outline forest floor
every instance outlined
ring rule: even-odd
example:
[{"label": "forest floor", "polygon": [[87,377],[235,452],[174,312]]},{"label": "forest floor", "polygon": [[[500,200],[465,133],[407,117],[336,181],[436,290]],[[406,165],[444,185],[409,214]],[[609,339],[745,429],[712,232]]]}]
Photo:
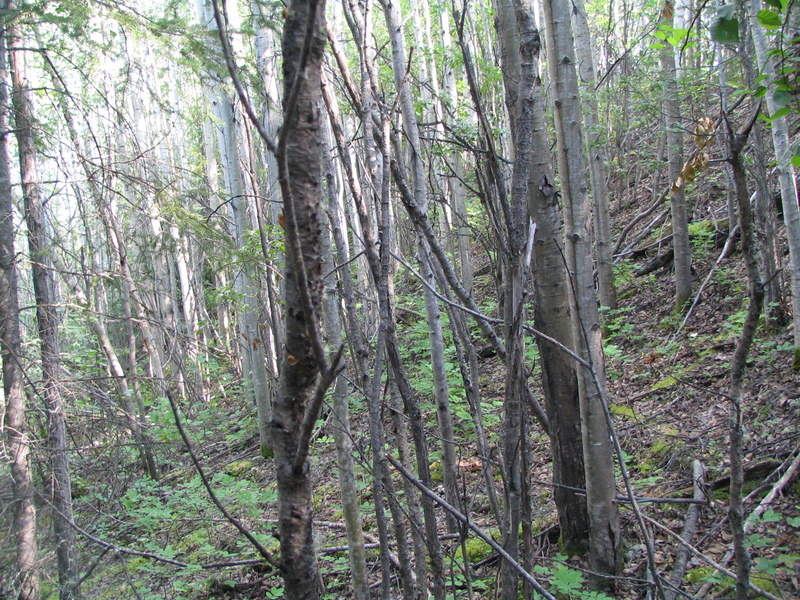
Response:
[{"label": "forest floor", "polygon": [[[618,266],[617,279],[620,307],[607,318],[605,343],[609,401],[637,497],[665,499],[692,498],[692,461],[700,461],[706,470],[705,498],[693,543],[706,557],[721,562],[732,541],[727,522],[729,458],[730,362],[747,305],[746,282],[740,253],[733,253],[716,272],[685,327],[674,314],[672,277],[668,268],[641,277],[634,274],[648,258],[629,259]],[[119,565],[101,568],[86,598],[121,598],[120,590],[131,586],[139,598],[280,598],[283,592],[279,573],[263,565],[241,535],[211,505],[174,426],[168,406],[151,411],[165,474],[158,484],[131,474],[114,461],[135,458],[98,452],[90,471],[76,470],[76,515],[86,528],[120,546],[174,560],[184,566],[155,561],[147,556],[119,553]],[[186,425],[202,465],[223,503],[277,556],[275,484],[270,461],[260,459],[253,411],[237,392],[239,383],[219,367],[219,391],[211,403],[184,405]],[[800,442],[800,385],[790,369],[792,337],[787,327],[768,328],[762,319],[747,365],[744,404],[747,515],[758,505],[797,453]],[[792,481],[748,533],[754,560],[753,583],[781,598],[800,597],[800,482]],[[550,456],[546,437],[534,428],[531,434],[534,532],[539,557],[533,573],[562,598],[598,598],[586,590],[585,558],[560,555],[555,509],[552,502]],[[326,598],[349,598],[347,546],[338,493],[338,474],[330,422],[321,428],[313,447],[315,533]],[[457,536],[445,535],[444,513],[440,514],[451,598],[468,598],[467,579],[475,598],[495,598],[498,561],[488,544],[471,539],[464,546],[470,565],[465,569]],[[427,335],[417,285],[407,279],[398,283],[398,302],[411,317],[398,325],[410,374],[422,400],[432,441],[435,437],[435,411],[429,399],[429,361],[424,357]],[[486,501],[471,424],[454,365],[451,380],[465,498],[469,498],[472,520],[492,534],[498,531]],[[368,459],[366,402],[354,395],[351,406],[358,477],[374,594],[380,581]],[[654,539],[656,567],[669,577],[678,545],[663,528],[680,535],[689,504],[649,501],[640,504]],[[647,574],[643,539],[628,504],[620,501],[624,547],[623,575],[611,597],[642,598]],[[492,446],[498,444],[504,380],[503,363],[496,356],[482,359],[481,389],[485,424]],[[709,598],[732,598],[732,583],[696,556],[691,556],[682,589],[695,598],[704,584]],[[710,234],[694,236],[695,290],[705,278],[720,253]],[[643,208],[635,203],[613,211],[616,223],[627,223]],[[250,563],[221,568],[210,565],[251,559]],[[482,282],[487,300],[494,290],[488,276]],[[83,554],[90,558],[101,551],[88,543]],[[438,449],[432,446],[432,469],[437,475]],[[117,477],[102,480],[102,468]],[[530,343],[531,365],[537,354]],[[536,368],[530,380],[536,388]],[[620,479],[618,492],[626,495]]]}]

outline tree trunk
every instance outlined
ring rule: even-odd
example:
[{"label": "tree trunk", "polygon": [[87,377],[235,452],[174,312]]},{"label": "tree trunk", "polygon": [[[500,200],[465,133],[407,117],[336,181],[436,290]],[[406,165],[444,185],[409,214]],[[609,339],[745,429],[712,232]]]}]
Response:
[{"label": "tree trunk", "polygon": [[[467,294],[471,296],[473,292],[473,277],[471,243],[472,238],[466,204],[467,188],[464,182],[465,172],[464,158],[459,150],[450,154],[448,160],[452,173],[450,188],[452,192],[454,220],[456,225],[459,266],[462,284]],[[450,16],[446,10],[440,14],[442,38],[442,44],[447,53],[443,77],[445,94],[451,107],[457,106],[458,98],[452,55],[456,50],[450,31]]]},{"label": "tree trunk", "polygon": [[731,364],[730,419],[730,500],[728,514],[731,526],[737,569],[735,600],[747,600],[749,592],[751,561],[744,529],[743,487],[744,483],[743,461],[744,439],[743,411],[742,407],[744,374],[748,355],[754,339],[764,300],[764,288],[759,277],[754,240],[750,196],[747,189],[745,168],[741,156],[748,136],[760,111],[760,102],[749,122],[735,135],[727,121],[731,164],[734,177],[736,194],[740,217],[740,226],[742,242],[742,252],[747,272],[749,303],[747,314],[739,337]]},{"label": "tree trunk", "polygon": [[[369,412],[370,445],[372,456],[373,499],[380,546],[381,582],[381,600],[388,600],[391,592],[391,580],[389,530],[385,509],[386,460],[384,454],[385,440],[380,408],[382,393],[382,375],[385,362],[385,327],[378,330],[372,378],[368,375],[366,345],[357,324],[358,318],[352,292],[345,283],[345,298],[348,303],[348,316],[351,344],[355,349],[357,380],[367,396]],[[337,144],[347,180],[363,233],[363,242],[380,298],[380,316],[384,320],[383,288],[379,286],[381,266],[365,202],[338,116],[338,104],[328,85],[324,85],[322,90],[331,125]],[[369,98],[369,78],[362,59],[362,110],[364,114],[364,129],[371,132],[372,114],[368,108]],[[372,136],[365,136],[365,147],[368,157],[374,153]],[[340,253],[344,250],[345,239],[339,231],[337,246]],[[371,180],[375,189],[380,189],[381,184],[376,174],[371,172]],[[367,3],[364,14],[365,30],[370,20],[370,8]],[[404,595],[408,593],[405,577],[403,583]],[[350,279],[346,273],[342,279]],[[361,31],[354,27],[356,33]]]},{"label": "tree trunk", "polygon": [[[48,442],[53,482],[53,519],[56,538],[60,593],[60,598],[69,599],[81,597],[78,583],[79,569],[75,532],[72,528],[72,498],[65,408],[61,393],[60,358],[54,279],[49,253],[44,206],[39,188],[37,160],[33,127],[34,120],[29,92],[21,34],[17,25],[9,27],[10,64],[12,72],[12,101],[15,117],[16,135],[19,152],[20,174],[28,235],[40,346],[44,401],[47,414]],[[13,2],[8,2],[6,8],[12,10],[16,8]]]},{"label": "tree trunk", "polygon": [[[537,329],[568,347],[574,347],[570,313],[570,284],[564,262],[562,217],[556,190],[546,126],[545,108],[538,68],[534,60],[525,68],[533,71],[526,76],[533,77],[529,101],[532,105],[532,139],[528,186],[529,212],[537,226],[534,254],[534,278],[536,298],[534,320]],[[585,495],[574,490],[586,488],[581,433],[579,393],[574,361],[559,349],[545,340],[537,340],[542,368],[542,386],[547,413],[550,421],[550,435],[553,460],[553,495],[559,517],[562,544],[567,554],[579,556],[589,549],[589,522]]]},{"label": "tree trunk", "polygon": [[[322,585],[313,543],[310,466],[307,460],[301,460],[310,440],[305,438],[304,423],[313,423],[312,401],[321,370],[326,369],[319,339],[319,313],[322,297],[321,216],[320,212],[322,197],[321,146],[324,140],[321,119],[321,71],[325,41],[325,1],[293,0],[288,7],[282,38],[284,89],[284,121],[278,146],[277,158],[280,171],[279,179],[284,203],[285,242],[285,354],[282,359],[280,386],[274,407],[271,428],[279,503],[278,515],[281,551],[281,566],[287,600],[313,600],[320,597]],[[304,51],[307,34],[310,43]]]},{"label": "tree trunk", "polygon": [[585,104],[582,112],[588,158],[593,203],[595,248],[596,256],[598,293],[600,304],[603,310],[616,309],[616,291],[614,286],[611,235],[606,177],[605,159],[603,153],[603,136],[598,117],[598,107],[596,95],[596,74],[594,46],[589,29],[586,12],[583,0],[574,0],[574,10],[571,11],[575,48],[578,64],[578,72],[582,90],[582,100]]},{"label": "tree trunk", "polygon": [[[792,311],[794,327],[794,354],[792,364],[793,371],[800,372],[800,210],[794,170],[791,160],[792,154],[789,137],[788,124],[785,116],[772,120],[771,132],[776,160],[786,233],[789,249],[789,268],[792,291]],[[769,49],[765,34],[757,18],[762,3],[757,0],[745,0],[747,20],[754,44],[760,70],[766,77],[767,88],[766,101],[769,114],[774,115],[779,108],[774,99],[774,86],[775,72],[773,63],[769,55]]]},{"label": "tree trunk", "polygon": [[[669,177],[671,187],[670,199],[673,234],[672,241],[674,252],[674,270],[676,311],[682,311],[692,292],[691,265],[691,247],[689,241],[687,212],[685,198],[685,183],[681,175],[683,160],[683,134],[680,128],[681,115],[676,62],[678,55],[668,42],[664,41],[660,56],[662,72],[664,76],[664,93],[663,108],[667,146]],[[673,0],[665,0],[662,16],[662,26],[672,28],[674,5]]]},{"label": "tree trunk", "polygon": [[[556,133],[558,144],[558,162],[563,194],[565,215],[566,259],[571,273],[573,294],[571,312],[573,338],[577,354],[592,365],[601,383],[605,381],[598,308],[594,285],[586,171],[575,58],[569,15],[571,8],[566,0],[545,0],[544,7],[549,52],[553,59],[549,61],[554,88]],[[597,390],[590,372],[581,367],[578,378],[588,513],[590,525],[590,559],[592,571],[601,575],[615,575],[619,569],[621,541],[615,495],[614,463],[609,431],[602,405],[601,390]]]},{"label": "tree trunk", "polygon": [[[523,62],[530,64],[538,50],[539,39],[527,39],[523,46],[513,1],[497,0],[496,5],[497,17],[496,24],[500,41],[502,63],[514,156],[509,210],[505,220],[504,242],[508,250],[503,270],[505,291],[504,314],[506,366],[501,443],[505,509],[502,524],[503,548],[517,562],[519,558],[519,536],[522,514],[522,501],[526,476],[522,471],[523,435],[523,403],[526,391],[525,347],[522,326],[526,319],[527,271],[525,263],[525,250],[529,219],[527,207],[527,180],[532,137],[532,104],[523,101],[532,83],[530,77],[523,79]],[[514,600],[518,597],[519,574],[508,561],[503,561],[501,568],[501,599]]]},{"label": "tree trunk", "polygon": [[[423,235],[418,232],[417,247],[417,256],[422,276],[428,284],[423,289],[429,335],[431,368],[433,380],[433,393],[436,409],[442,448],[441,455],[443,480],[446,500],[458,508],[462,505],[457,489],[456,472],[456,457],[453,425],[444,355],[444,338],[438,301],[431,288],[435,284],[428,245]],[[420,137],[410,89],[404,82],[407,60],[404,45],[399,7],[395,2],[382,1],[392,46],[394,79],[403,120],[403,127],[408,144],[411,166],[411,182],[415,200],[423,214],[428,212],[428,198]],[[455,531],[457,527],[454,517],[447,515],[448,530]],[[397,161],[402,160],[398,152]]]},{"label": "tree trunk", "polygon": [[[30,460],[30,440],[27,422],[21,350],[16,261],[14,245],[15,231],[8,149],[8,137],[3,134],[0,138],[0,339],[2,358],[4,398],[3,415],[3,427],[6,441],[13,484],[14,512],[14,532],[16,539],[17,596],[19,600],[39,600],[39,581],[36,530],[36,512]],[[0,130],[9,132],[8,106],[9,106],[6,59],[6,40],[9,30],[0,31]]]},{"label": "tree trunk", "polygon": [[[77,303],[85,312],[86,323],[96,338],[105,355],[119,392],[119,399],[128,420],[128,426],[140,452],[143,467],[152,479],[157,480],[159,475],[155,463],[151,441],[144,432],[145,420],[144,408],[137,381],[134,385],[134,390],[130,389],[127,376],[109,336],[103,315],[107,314],[106,288],[102,278],[98,278],[96,295],[98,307],[92,307],[77,278],[60,260],[54,253],[51,258],[54,264],[72,291]],[[60,92],[58,102],[75,152],[89,186],[92,198],[96,206],[100,206],[104,201],[100,186],[86,156],[69,107],[64,101],[66,93],[55,73],[51,72],[53,87]],[[134,402],[134,396],[138,401],[140,406],[138,412]],[[96,255],[90,241],[90,254]],[[129,313],[125,324],[131,325]],[[125,305],[130,314],[130,305],[128,301]],[[92,234],[90,231],[86,231],[87,240]],[[135,357],[131,364],[136,365]]]},{"label": "tree trunk", "polygon": [[[350,425],[348,387],[346,379],[340,375],[334,385],[332,397],[333,422],[332,427],[336,446],[340,493],[342,504],[342,511],[347,533],[349,557],[354,600],[370,600],[363,531],[361,525],[358,492],[356,486],[353,449]],[[331,243],[331,235],[326,231],[321,237],[325,273],[329,273],[325,280],[324,315],[328,345],[334,348],[341,343],[341,325],[338,306],[338,295],[335,274],[335,267]],[[327,148],[323,148],[326,188],[328,199],[328,212],[331,230],[340,228],[337,207],[338,188],[334,171],[333,161]],[[350,273],[346,271],[344,277],[349,278]],[[329,215],[336,215],[332,220]]]}]

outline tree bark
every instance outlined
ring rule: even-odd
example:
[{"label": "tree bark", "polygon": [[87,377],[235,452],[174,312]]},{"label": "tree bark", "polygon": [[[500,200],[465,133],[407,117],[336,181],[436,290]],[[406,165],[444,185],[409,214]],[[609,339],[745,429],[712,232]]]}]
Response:
[{"label": "tree bark", "polygon": [[[662,72],[664,76],[664,92],[663,107],[667,148],[669,177],[671,187],[670,200],[673,234],[672,243],[674,251],[674,271],[676,311],[681,312],[690,298],[692,291],[691,266],[691,249],[688,232],[688,223],[685,196],[685,183],[681,175],[683,160],[683,136],[680,126],[681,115],[678,85],[678,72],[676,66],[677,55],[668,42],[664,40],[660,56]],[[673,21],[674,4],[672,0],[665,0],[661,21],[663,26],[672,27]]]},{"label": "tree bark", "polygon": [[[534,322],[537,329],[568,347],[574,347],[570,313],[570,284],[564,260],[562,216],[556,189],[548,140],[542,84],[535,58],[526,69],[532,70],[528,77],[533,77],[529,101],[532,105],[532,139],[528,186],[529,212],[537,226],[534,254],[535,309]],[[554,499],[558,513],[563,547],[567,554],[579,556],[589,549],[589,525],[586,496],[573,490],[585,488],[584,458],[581,443],[581,423],[578,384],[574,361],[559,349],[540,338],[537,342],[541,358],[543,395],[550,424],[550,435],[553,464]]]},{"label": "tree bark", "polygon": [[[446,499],[455,506],[461,506],[456,479],[456,457],[453,425],[444,355],[444,338],[438,301],[430,286],[435,284],[428,245],[422,233],[417,234],[417,256],[422,276],[429,283],[423,289],[429,334],[431,370],[433,381],[433,393],[441,442],[442,471]],[[403,38],[399,6],[396,2],[382,1],[392,47],[392,63],[396,88],[403,120],[403,127],[410,157],[411,183],[415,200],[421,211],[427,214],[428,204],[424,163],[418,125],[409,87],[404,81],[407,61]],[[457,527],[455,519],[447,514],[448,530],[455,531]],[[398,152],[397,161],[402,160]]]},{"label": "tree bark", "polygon": [[8,115],[9,99],[7,77],[6,46],[9,29],[0,31],[0,131],[4,132],[0,137],[0,338],[4,387],[3,426],[8,452],[13,485],[13,496],[16,507],[14,514],[14,534],[16,538],[17,596],[19,600],[39,600],[39,581],[36,530],[36,511],[30,459],[30,439],[26,413],[26,404],[21,357],[20,327],[17,284],[18,280],[14,242],[16,227],[14,221],[7,133],[10,129]]},{"label": "tree bark", "polygon": [[[786,234],[789,248],[789,268],[792,291],[792,315],[794,327],[794,352],[792,364],[793,371],[800,372],[800,210],[794,170],[791,162],[792,152],[789,137],[788,124],[785,116],[772,120],[771,132],[777,167]],[[779,109],[774,98],[774,87],[775,71],[773,62],[769,55],[769,48],[764,31],[757,18],[761,5],[760,0],[746,0],[744,4],[746,8],[746,17],[753,40],[760,72],[767,77],[765,83],[768,90],[765,96],[769,114],[774,115]]]},{"label": "tree bark", "polygon": [[576,55],[578,62],[578,72],[583,94],[582,99],[585,104],[582,112],[588,159],[594,218],[594,233],[599,301],[603,310],[616,309],[616,293],[613,277],[613,262],[611,252],[611,234],[605,161],[603,153],[603,136],[598,117],[598,105],[596,97],[596,74],[594,46],[589,29],[584,0],[574,0],[574,10],[571,11]]},{"label": "tree bark", "polygon": [[[350,425],[348,387],[345,377],[340,375],[334,384],[332,398],[333,423],[332,428],[336,446],[340,493],[342,504],[342,510],[346,528],[353,594],[354,600],[369,600],[369,583],[367,571],[363,531],[361,525],[358,492],[356,486],[353,449]],[[338,307],[338,294],[335,276],[335,268],[330,233],[326,232],[321,236],[325,272],[330,274],[325,278],[324,315],[328,345],[335,348],[341,343],[341,324]],[[330,230],[340,228],[337,207],[338,190],[332,159],[328,150],[324,147],[323,152]],[[349,278],[350,274],[347,270],[343,276]]]},{"label": "tree bark", "polygon": [[[523,409],[526,390],[525,348],[522,326],[526,319],[525,304],[527,293],[528,268],[525,263],[525,250],[529,221],[527,197],[527,187],[533,128],[533,104],[527,101],[533,83],[530,66],[539,49],[538,31],[534,37],[529,26],[524,43],[518,22],[514,1],[500,0],[496,2],[498,34],[500,41],[506,99],[513,143],[514,157],[509,210],[506,218],[504,235],[508,253],[504,265],[505,304],[504,311],[506,376],[501,439],[505,511],[503,515],[502,530],[504,550],[517,562],[519,555],[519,534],[523,513],[522,506],[527,476],[523,469]],[[505,600],[515,600],[518,596],[519,573],[507,560],[501,564],[501,597]]]},{"label": "tree bark", "polygon": [[[370,378],[367,365],[368,351],[357,325],[358,317],[352,292],[345,283],[345,298],[348,303],[348,315],[350,342],[355,350],[357,381],[367,396],[369,412],[370,445],[372,456],[373,499],[381,553],[381,599],[388,600],[391,593],[391,580],[389,536],[389,527],[385,509],[386,486],[389,482],[385,465],[385,437],[380,408],[382,393],[382,375],[385,362],[385,327],[379,327],[376,343],[375,360]],[[384,289],[381,285],[382,262],[377,253],[377,245],[373,234],[366,204],[359,181],[356,175],[341,125],[338,119],[338,104],[328,85],[324,85],[323,95],[357,216],[363,232],[363,242],[373,279],[378,289],[380,318],[382,323],[389,318],[384,299]],[[370,90],[368,67],[364,65],[367,48],[362,46],[362,105],[364,129],[371,132],[373,114],[368,110]],[[375,154],[373,137],[365,135],[365,150],[368,157]],[[383,185],[376,172],[370,171],[371,187],[379,190]],[[366,3],[363,17],[365,30],[369,28],[371,7]],[[341,254],[346,240],[339,232],[337,246]],[[406,597],[409,593],[406,577],[403,577],[403,590]],[[361,30],[353,25],[354,35],[361,40]],[[382,224],[379,229],[382,235],[385,231]],[[406,573],[407,565],[400,565]],[[389,245],[382,243],[382,247]]]},{"label": "tree bark", "polygon": [[[598,308],[594,285],[588,200],[588,188],[581,123],[581,112],[572,35],[569,16],[571,8],[566,0],[544,0],[544,10],[554,94],[556,132],[558,145],[558,162],[565,212],[566,261],[571,274],[572,299],[571,314],[573,338],[577,354],[592,365],[601,383],[605,381]],[[610,436],[602,404],[601,390],[596,389],[590,372],[583,368],[578,371],[578,378],[588,513],[590,525],[590,560],[592,570],[600,576],[617,574],[620,561],[621,538],[615,496],[614,462]],[[607,583],[599,579],[595,584]]]},{"label": "tree bark", "polygon": [[[60,598],[66,600],[80,597],[78,556],[75,533],[71,526],[72,518],[72,500],[65,407],[61,393],[59,336],[55,294],[55,285],[50,257],[45,211],[38,182],[37,154],[35,145],[33,108],[31,102],[20,28],[15,24],[8,29],[12,83],[12,104],[14,112],[23,198],[36,306],[37,324],[40,342],[43,394],[47,416],[49,456],[53,480],[53,520],[56,538]],[[15,3],[11,0],[5,7],[10,10],[16,9]]]},{"label": "tree bark", "polygon": [[320,597],[322,585],[313,544],[310,467],[307,460],[298,460],[305,444],[303,424],[315,417],[310,411],[321,369],[327,370],[319,341],[319,314],[322,296],[321,218],[320,209],[322,198],[321,148],[323,141],[321,117],[321,71],[325,41],[325,0],[293,0],[288,7],[282,38],[284,91],[283,98],[284,120],[278,145],[279,178],[284,205],[286,251],[285,276],[285,354],[282,358],[280,386],[273,410],[271,428],[279,502],[279,527],[281,551],[281,566],[287,600],[314,600]]},{"label": "tree bark", "polygon": [[759,276],[754,243],[752,216],[745,169],[741,155],[748,136],[760,111],[760,102],[746,125],[735,134],[727,122],[730,153],[729,159],[732,167],[739,213],[743,255],[747,273],[749,302],[747,314],[734,353],[731,366],[730,447],[730,501],[728,513],[731,526],[737,569],[735,600],[747,600],[749,591],[751,560],[745,537],[743,495],[744,476],[743,467],[744,437],[743,412],[742,407],[744,374],[748,354],[753,342],[764,300],[764,288]]}]

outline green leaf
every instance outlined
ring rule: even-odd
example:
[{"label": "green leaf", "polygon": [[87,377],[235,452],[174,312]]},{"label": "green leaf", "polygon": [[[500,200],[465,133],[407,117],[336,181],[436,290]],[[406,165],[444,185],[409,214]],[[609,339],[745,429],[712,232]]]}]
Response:
[{"label": "green leaf", "polygon": [[790,107],[783,107],[778,110],[771,116],[771,120],[775,120],[784,116],[788,115],[791,110]]},{"label": "green leaf", "polygon": [[[722,16],[728,12],[733,13],[733,9],[732,5],[727,5],[718,9],[717,17],[712,23],[710,27],[711,36],[712,40],[721,43],[734,45],[738,44],[740,40],[739,35],[739,22],[736,18]],[[728,8],[732,9],[727,12]]]},{"label": "green leaf", "polygon": [[780,107],[785,107],[790,105],[793,101],[793,97],[791,93],[787,91],[783,90],[777,90],[773,92],[773,99],[776,105]]},{"label": "green leaf", "polygon": [[674,28],[672,31],[672,35],[666,40],[673,46],[677,46],[683,39],[687,37],[689,30],[682,28]]},{"label": "green leaf", "polygon": [[767,29],[773,30],[779,28],[781,25],[781,19],[780,15],[769,9],[761,9],[757,16],[759,23]]},{"label": "green leaf", "polygon": [[765,3],[778,9],[779,10],[783,10],[784,7],[785,9],[785,3],[781,0],[764,0]]}]

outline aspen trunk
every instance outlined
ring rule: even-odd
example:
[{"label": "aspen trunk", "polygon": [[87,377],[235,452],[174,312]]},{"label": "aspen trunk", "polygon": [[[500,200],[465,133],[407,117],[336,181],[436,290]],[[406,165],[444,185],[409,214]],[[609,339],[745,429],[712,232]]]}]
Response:
[{"label": "aspen trunk", "polygon": [[[431,288],[435,283],[428,245],[421,233],[417,235],[417,256],[422,276],[427,282],[423,290],[429,335],[431,369],[433,381],[433,395],[436,408],[441,441],[442,471],[446,500],[456,507],[461,506],[456,479],[456,458],[453,425],[444,355],[444,337],[438,300]],[[410,156],[411,183],[415,200],[423,214],[428,212],[428,198],[422,150],[416,116],[409,87],[404,82],[407,58],[404,45],[399,6],[392,2],[383,1],[383,6],[392,45],[393,68],[396,87],[403,120],[403,127],[408,144],[408,152]],[[447,515],[448,529],[454,532],[457,528],[454,517]],[[402,160],[398,154],[397,161]]]},{"label": "aspen trunk", "polygon": [[593,49],[594,44],[589,31],[584,0],[574,0],[574,10],[571,11],[576,55],[578,62],[578,72],[582,90],[582,100],[585,104],[582,112],[588,159],[594,219],[594,233],[599,301],[603,310],[616,309],[616,291],[614,286],[611,235],[606,177],[605,158],[603,154],[603,139],[598,117],[598,107],[595,88],[596,80],[596,69]]},{"label": "aspen trunk", "polygon": [[[780,117],[772,121],[771,132],[777,167],[786,234],[789,248],[789,268],[792,291],[792,311],[794,327],[794,352],[792,368],[795,372],[800,371],[800,210],[794,170],[791,161],[792,154],[786,117]],[[767,91],[766,96],[767,109],[770,115],[774,115],[779,108],[775,102],[773,82],[775,77],[775,69],[769,54],[769,48],[764,31],[757,18],[761,5],[760,0],[747,0],[745,3],[747,20],[753,40],[761,74],[766,76]]]},{"label": "aspen trunk", "polygon": [[[354,600],[370,600],[363,531],[361,525],[358,492],[356,486],[353,450],[350,425],[348,387],[346,379],[340,375],[334,384],[332,400],[333,422],[332,426],[337,455],[337,464],[339,472],[339,484],[343,516],[346,527],[353,594]],[[331,247],[331,233],[324,232],[321,237],[325,273],[329,273],[325,281],[325,292],[323,304],[326,335],[329,347],[336,347],[340,342],[342,330],[339,313],[334,259]],[[338,237],[341,237],[337,207],[338,188],[332,159],[328,149],[323,147],[323,161],[328,199],[328,216],[331,230],[339,229]],[[349,279],[350,273],[345,271],[344,278]]]},{"label": "aspen trunk", "polygon": [[[681,177],[683,161],[683,134],[680,128],[681,112],[678,85],[678,71],[676,66],[677,54],[665,41],[660,56],[662,72],[665,80],[663,107],[668,160],[668,167],[670,186],[670,203],[673,235],[672,240],[674,255],[675,307],[677,312],[681,312],[692,294],[691,263],[691,251],[688,232],[688,222],[685,195],[685,184]],[[673,25],[674,4],[672,0],[665,0],[662,16],[662,24],[669,27]]]},{"label": "aspen trunk", "polygon": [[[549,52],[558,60],[549,61],[555,96],[555,116],[559,172],[563,186],[566,258],[571,273],[573,293],[571,312],[573,338],[577,354],[591,364],[602,383],[605,379],[597,299],[594,287],[586,171],[580,105],[568,3],[563,0],[545,0],[544,9]],[[615,497],[614,463],[609,431],[602,405],[601,390],[596,389],[590,372],[582,368],[578,373],[578,378],[588,513],[590,526],[590,559],[593,572],[603,575],[615,575],[619,567],[621,540]]]}]

